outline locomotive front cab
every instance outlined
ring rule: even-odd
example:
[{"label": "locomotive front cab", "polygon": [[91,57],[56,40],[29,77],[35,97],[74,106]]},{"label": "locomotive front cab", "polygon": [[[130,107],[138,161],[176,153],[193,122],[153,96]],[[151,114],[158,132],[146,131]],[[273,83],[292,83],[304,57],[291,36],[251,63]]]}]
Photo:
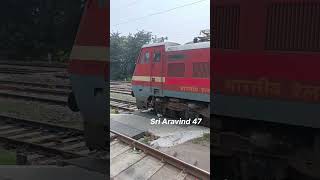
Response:
[{"label": "locomotive front cab", "polygon": [[147,51],[146,50],[142,48],[140,51],[138,58],[136,60],[136,64],[133,76],[132,77],[132,97],[133,95],[136,99],[136,104],[139,109],[143,109],[147,108],[147,104],[146,103],[149,96],[148,86],[148,80],[147,76],[149,72],[149,68],[147,65],[148,60],[149,62],[150,54],[146,54]]},{"label": "locomotive front cab", "polygon": [[165,80],[165,72],[164,68],[165,64],[165,49],[167,46],[178,45],[177,43],[168,42],[159,43],[149,44],[142,46],[140,53],[136,61],[136,65],[134,73],[132,79],[132,87],[133,95],[135,96],[136,100],[137,107],[140,109],[146,109],[149,107],[149,103],[153,103],[153,97],[163,97],[163,88]]}]

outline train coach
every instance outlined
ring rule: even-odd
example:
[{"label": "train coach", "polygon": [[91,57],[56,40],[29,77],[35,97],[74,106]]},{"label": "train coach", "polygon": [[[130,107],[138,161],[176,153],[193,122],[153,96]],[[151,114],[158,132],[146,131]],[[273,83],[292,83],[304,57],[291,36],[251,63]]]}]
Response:
[{"label": "train coach", "polygon": [[[214,106],[211,110],[213,116],[214,128],[222,134],[227,132],[236,134],[239,139],[234,141],[239,143],[246,139],[251,148],[258,147],[282,157],[290,157],[288,161],[289,168],[300,174],[320,179],[319,166],[315,165],[319,161],[320,105],[320,76],[319,71],[320,61],[320,38],[319,34],[320,2],[316,0],[297,1],[293,0],[215,0],[213,9],[214,35],[213,52],[212,56],[214,60],[211,64],[213,89],[212,101]],[[285,166],[281,167],[273,166],[264,174],[256,175],[260,177],[268,177],[285,170]],[[256,159],[246,162],[248,167],[258,167]],[[255,171],[246,169],[252,174],[244,177],[254,176]],[[266,168],[265,162],[260,164],[261,169]],[[306,179],[297,176],[288,179]],[[226,167],[230,176],[232,168]],[[229,148],[238,146],[230,144]]]},{"label": "train coach", "polygon": [[210,86],[210,42],[206,42],[192,43],[181,45],[171,42],[164,42],[145,45],[141,48],[140,53],[136,61],[136,65],[132,79],[132,89],[139,109],[153,108],[157,113],[164,114],[169,114],[176,117],[178,116],[184,118],[194,118],[198,117],[209,118]]}]

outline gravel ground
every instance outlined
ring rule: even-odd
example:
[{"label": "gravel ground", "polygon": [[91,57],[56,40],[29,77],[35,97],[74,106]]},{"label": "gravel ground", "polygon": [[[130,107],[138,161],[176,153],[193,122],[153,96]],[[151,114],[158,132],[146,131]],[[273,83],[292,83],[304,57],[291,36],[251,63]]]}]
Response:
[{"label": "gravel ground", "polygon": [[71,127],[78,128],[82,128],[82,118],[80,113],[75,113],[71,111],[67,107],[56,105],[50,105],[43,103],[27,101],[19,100],[4,98],[0,98],[0,113],[3,114],[12,116],[20,118],[25,118],[31,120],[51,123]]}]

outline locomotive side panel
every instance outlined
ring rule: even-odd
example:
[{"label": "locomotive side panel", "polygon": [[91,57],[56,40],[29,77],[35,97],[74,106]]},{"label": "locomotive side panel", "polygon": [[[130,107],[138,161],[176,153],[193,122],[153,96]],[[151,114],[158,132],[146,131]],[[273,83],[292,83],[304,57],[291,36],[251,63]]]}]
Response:
[{"label": "locomotive side panel", "polygon": [[164,96],[191,100],[205,102],[210,102],[210,78],[209,80],[210,72],[210,51],[208,47],[204,49],[198,49],[182,51],[171,51],[167,52],[166,75],[166,80],[164,88]]},{"label": "locomotive side panel", "polygon": [[[214,60],[212,66],[214,74],[213,73],[214,108],[212,112],[215,114],[262,120],[295,125],[320,128],[320,123],[316,119],[320,114],[317,110],[320,106],[319,95],[319,83],[320,77],[317,67],[319,67],[319,45],[315,42],[319,42],[319,36],[316,32],[320,29],[316,24],[315,18],[320,17],[319,8],[315,3],[297,3],[269,1],[262,3],[263,6],[250,3],[219,5],[216,6],[215,23],[216,41],[213,57]],[[252,26],[260,27],[258,29]],[[306,119],[307,116],[311,118]]]},{"label": "locomotive side panel", "polygon": [[[264,0],[260,1],[250,0],[216,0],[213,11],[214,17],[214,35],[212,71],[213,87],[213,102],[212,110],[215,134],[217,139],[214,144],[217,153],[213,153],[217,160],[229,165],[222,172],[222,177],[229,177],[232,173],[244,179],[279,179],[319,179],[319,158],[320,98],[320,76],[318,68],[320,64],[320,37],[319,33],[320,2],[316,0],[301,1],[289,0]],[[223,152],[230,152],[230,157]],[[312,161],[307,166],[307,159]]]}]

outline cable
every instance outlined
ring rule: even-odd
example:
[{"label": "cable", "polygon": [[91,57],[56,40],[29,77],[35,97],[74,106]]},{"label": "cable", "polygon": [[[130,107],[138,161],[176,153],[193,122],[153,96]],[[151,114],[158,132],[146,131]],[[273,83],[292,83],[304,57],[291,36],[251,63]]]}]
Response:
[{"label": "cable", "polygon": [[189,6],[202,2],[207,0],[200,0],[198,1],[186,4],[176,7],[166,10],[154,13],[144,16],[136,18],[120,23],[119,23],[111,26],[116,26],[129,23],[132,22],[142,19],[152,16],[153,16],[166,13],[174,10],[188,6]]}]

